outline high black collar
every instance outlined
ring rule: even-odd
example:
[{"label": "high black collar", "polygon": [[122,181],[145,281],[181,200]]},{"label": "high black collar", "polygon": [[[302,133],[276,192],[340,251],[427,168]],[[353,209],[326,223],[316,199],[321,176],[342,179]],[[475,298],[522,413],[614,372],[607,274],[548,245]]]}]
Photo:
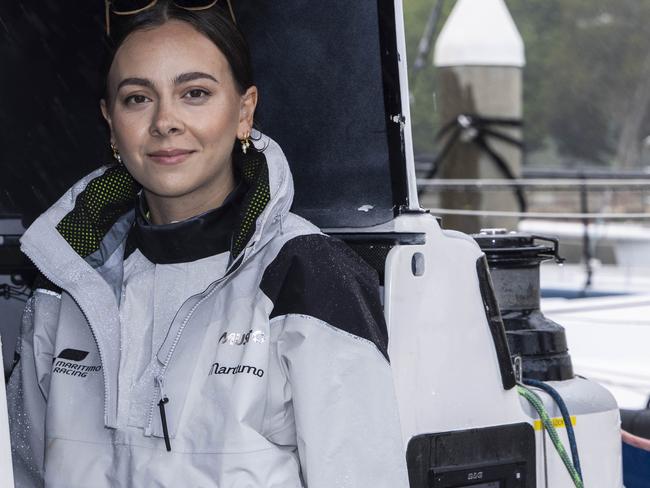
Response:
[{"label": "high black collar", "polygon": [[147,211],[146,201],[142,192],[138,197],[136,205],[136,214],[134,223],[127,239],[125,254],[125,260],[137,247],[149,261],[158,264],[168,264],[194,261],[231,250],[233,235],[238,226],[241,215],[241,210],[248,187],[244,181],[240,181],[221,206],[217,208],[183,221],[169,224],[157,225],[150,223],[146,217]]}]

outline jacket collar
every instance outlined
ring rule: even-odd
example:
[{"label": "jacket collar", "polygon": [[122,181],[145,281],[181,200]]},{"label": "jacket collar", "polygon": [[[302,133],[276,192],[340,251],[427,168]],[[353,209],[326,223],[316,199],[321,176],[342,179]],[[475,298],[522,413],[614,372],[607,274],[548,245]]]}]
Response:
[{"label": "jacket collar", "polygon": [[[56,263],[65,257],[71,258],[68,252],[63,252],[61,248],[67,248],[94,268],[101,271],[124,241],[134,220],[137,197],[140,188],[123,166],[112,165],[96,170],[78,182],[48,210],[38,218],[22,237],[21,242],[27,253],[31,248],[42,246],[48,250],[48,260],[35,263],[43,273],[56,275]],[[236,226],[231,241],[232,261],[247,248],[260,246],[272,234],[271,227],[288,213],[293,199],[293,184],[288,164],[282,151],[274,141],[255,130],[252,141],[256,150],[249,158],[236,153],[234,163],[241,168],[242,180],[247,190],[239,205]],[[58,234],[56,240],[60,243],[55,249],[51,245],[53,233]]]},{"label": "jacket collar", "polygon": [[146,217],[147,211],[146,200],[141,192],[135,210],[135,219],[127,239],[124,260],[136,249],[139,249],[148,260],[156,264],[169,264],[194,261],[218,254],[231,251],[234,233],[237,228],[248,186],[245,182],[240,181],[228,196],[220,207],[182,221],[160,225],[154,225]]}]

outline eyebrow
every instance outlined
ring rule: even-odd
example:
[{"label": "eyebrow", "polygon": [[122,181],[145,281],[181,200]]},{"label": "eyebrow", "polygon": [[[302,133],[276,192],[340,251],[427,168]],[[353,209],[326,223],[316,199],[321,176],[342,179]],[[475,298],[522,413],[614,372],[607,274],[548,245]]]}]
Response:
[{"label": "eyebrow", "polygon": [[[219,83],[217,79],[208,73],[200,72],[187,72],[176,76],[173,80],[173,84],[177,85],[200,79],[207,79]],[[136,77],[131,77],[123,79],[118,85],[117,90],[118,92],[123,86],[132,85],[141,86],[147,88],[153,88],[154,86],[153,82],[149,79]]]},{"label": "eyebrow", "polygon": [[199,79],[208,79],[216,83],[220,83],[217,79],[211,75],[203,72],[189,72],[185,73],[176,76],[173,82],[176,85]]},{"label": "eyebrow", "polygon": [[132,77],[121,80],[117,87],[118,92],[123,86],[130,85],[134,85],[141,86],[149,88],[153,88],[153,84],[150,80],[143,78]]}]

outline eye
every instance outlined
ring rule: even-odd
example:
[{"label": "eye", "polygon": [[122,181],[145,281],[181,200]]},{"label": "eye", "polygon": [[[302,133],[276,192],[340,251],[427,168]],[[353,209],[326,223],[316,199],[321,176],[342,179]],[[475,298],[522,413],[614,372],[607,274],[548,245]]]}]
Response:
[{"label": "eye", "polygon": [[124,99],[124,103],[127,105],[140,104],[145,103],[150,100],[149,99],[149,98],[141,94],[136,94],[128,96]]},{"label": "eye", "polygon": [[194,88],[185,93],[186,94],[182,97],[184,98],[193,99],[198,99],[205,98],[211,95],[211,94],[208,90],[198,88]]}]

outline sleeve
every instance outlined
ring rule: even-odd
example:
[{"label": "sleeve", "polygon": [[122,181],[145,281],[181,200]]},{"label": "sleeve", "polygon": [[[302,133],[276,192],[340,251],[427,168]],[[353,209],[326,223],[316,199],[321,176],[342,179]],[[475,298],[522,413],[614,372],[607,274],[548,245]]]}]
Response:
[{"label": "sleeve", "polygon": [[393,488],[408,487],[408,482],[397,408],[389,364],[375,347],[361,339],[346,335],[334,329],[328,324],[312,317],[288,316],[284,319],[284,329],[279,346],[291,391],[302,474],[307,488],[327,488],[332,486],[351,487]]},{"label": "sleeve", "polygon": [[309,488],[328,488],[332,486],[368,488],[408,488],[408,480],[405,457],[391,370],[386,351],[387,333],[379,298],[377,276],[341,242],[320,235],[303,237],[285,247],[267,273],[265,288],[274,303],[274,327],[281,327],[277,342],[278,358],[290,389],[295,422],[297,444],[304,484]]},{"label": "sleeve", "polygon": [[53,338],[52,329],[54,317],[58,317],[58,311],[60,304],[60,294],[47,290],[37,290],[27,302],[22,318],[21,330],[16,350],[18,361],[12,373],[7,386],[7,398],[15,483],[16,488],[43,487],[43,467],[45,444],[45,416],[53,353]]}]

